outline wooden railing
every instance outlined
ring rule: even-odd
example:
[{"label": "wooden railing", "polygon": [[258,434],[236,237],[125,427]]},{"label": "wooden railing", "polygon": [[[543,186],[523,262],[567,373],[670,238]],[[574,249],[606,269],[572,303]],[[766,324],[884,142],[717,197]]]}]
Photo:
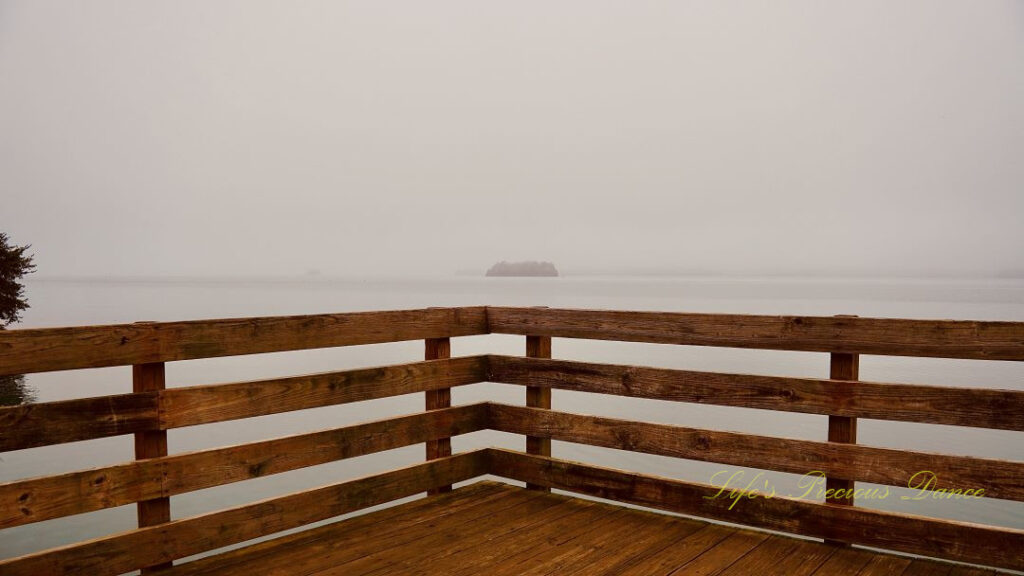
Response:
[{"label": "wooden railing", "polygon": [[[856,544],[1005,568],[1024,569],[1024,534],[1022,530],[872,510],[841,497],[819,502],[779,496],[749,499],[731,509],[717,486],[621,471],[551,457],[551,440],[799,474],[820,469],[833,487],[854,488],[859,481],[905,488],[913,475],[925,469],[936,473],[935,489],[985,489],[985,497],[1024,502],[1024,462],[871,447],[856,444],[856,418],[868,418],[1024,431],[1024,391],[857,382],[857,356],[871,354],[1020,361],[1024,359],[1024,323],[726,315],[488,307],[472,307],[287,317],[0,331],[0,375],[133,364],[133,393],[0,408],[0,450],[5,451],[135,433],[137,460],[112,466],[0,484],[0,529],[133,503],[138,504],[140,529],[0,561],[0,573],[30,575],[73,572],[105,574],[165,569],[173,560],[421,493],[446,492],[452,484],[490,474],[524,482],[534,489],[559,489],[680,513],[818,538],[841,545]],[[823,352],[832,354],[831,379],[814,379],[690,371],[551,359],[551,337]],[[829,415],[828,442],[789,439],[581,415],[552,409],[551,389],[707,404]],[[423,362],[231,384],[165,388],[162,364],[168,361],[421,339],[426,343]],[[422,392],[426,410],[422,413],[229,447],[167,455],[166,433],[174,428]],[[170,520],[171,497],[197,490],[424,442],[427,461],[398,470],[180,520]],[[526,356],[450,357],[450,338],[491,333],[526,335]],[[451,407],[450,388],[483,381],[525,386],[526,407],[488,403]],[[526,452],[488,448],[452,455],[450,437],[486,429],[525,435]]]}]

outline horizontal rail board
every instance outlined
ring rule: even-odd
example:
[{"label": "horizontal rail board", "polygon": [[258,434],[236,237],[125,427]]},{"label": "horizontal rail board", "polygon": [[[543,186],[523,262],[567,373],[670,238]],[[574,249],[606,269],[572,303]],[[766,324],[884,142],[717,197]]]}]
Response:
[{"label": "horizontal rail board", "polygon": [[890,319],[879,318],[749,315],[538,308],[490,307],[486,309],[491,333],[659,343],[669,344],[845,353],[1024,361],[1024,322]]},{"label": "horizontal rail board", "polygon": [[474,356],[341,371],[257,381],[166,389],[161,391],[98,397],[0,408],[0,452],[127,434],[148,430],[167,429],[387,397],[442,388],[483,382],[486,377],[486,356]]},{"label": "horizontal rail board", "polygon": [[331,347],[483,334],[488,332],[485,307],[479,307],[439,308],[312,315],[166,322],[153,322],[100,326],[5,330],[0,332],[0,375],[113,366]]},{"label": "horizontal rail board", "polygon": [[490,474],[621,502],[807,536],[838,540],[923,555],[1013,569],[1024,569],[1024,556],[1006,552],[1024,549],[1024,530],[1000,528],[843,506],[824,504],[780,496],[744,498],[730,510],[731,499],[717,496],[720,487],[632,473],[499,449],[487,449]]},{"label": "horizontal rail board", "polygon": [[146,392],[43,403],[0,407],[0,452],[127,434],[156,429],[159,425],[157,392]]},{"label": "horizontal rail board", "polygon": [[902,384],[894,384],[719,373],[491,355],[489,359],[490,372],[489,380],[495,382],[655,399],[818,414],[989,428],[1024,431],[1024,391],[973,389]]},{"label": "horizontal rail board", "polygon": [[486,404],[478,404],[434,411],[299,435],[233,446],[149,459],[84,471],[0,484],[0,529],[162,497],[167,497],[192,491],[306,467],[481,430],[486,426]]},{"label": "horizontal rail board", "polygon": [[922,471],[930,471],[936,480],[930,489],[961,490],[983,488],[985,496],[1024,501],[1024,462],[1017,462],[935,454],[855,445],[769,437],[731,432],[725,432],[625,420],[498,404],[488,404],[490,428],[504,432],[545,437],[557,440],[638,452],[802,474],[819,471],[829,476],[895,486],[923,485],[924,477],[913,478]]},{"label": "horizontal rail board", "polygon": [[412,495],[434,488],[467,480],[486,473],[486,454],[482,451],[474,451],[432,461],[389,472],[262,501],[247,505],[188,518],[1,561],[0,572],[8,576],[29,576],[76,573],[99,575],[121,574],[145,566],[158,564],[307,524]]},{"label": "horizontal rail board", "polygon": [[241,383],[210,385],[168,389],[162,392],[161,405],[161,426],[166,429],[203,424],[317,407],[362,401],[471,384],[485,381],[487,370],[487,359],[484,355],[425,361],[402,364]]}]

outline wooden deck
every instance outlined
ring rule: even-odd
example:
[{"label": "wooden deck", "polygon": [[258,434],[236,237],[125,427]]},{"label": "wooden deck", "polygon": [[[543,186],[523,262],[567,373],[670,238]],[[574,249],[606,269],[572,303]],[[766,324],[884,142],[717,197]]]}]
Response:
[{"label": "wooden deck", "polygon": [[[161,574],[685,574],[993,574],[993,569],[1024,570],[1024,530],[858,506],[855,488],[868,484],[908,488],[924,470],[932,476],[926,489],[935,495],[1024,502],[1024,451],[1006,459],[891,449],[857,442],[857,421],[863,418],[1024,432],[1024,393],[1018,386],[985,389],[859,380],[860,354],[1024,362],[1024,322],[714,314],[474,306],[466,307],[12,330],[0,330],[0,376],[113,366],[132,366],[129,393],[0,407],[0,453],[129,434],[135,435],[135,460],[0,483],[0,539],[7,529],[135,503],[138,528],[0,560],[3,576]],[[552,356],[552,337],[828,353],[828,379],[572,361]],[[825,501],[785,496],[752,499],[734,507],[714,483],[675,479],[551,457],[552,440],[731,466],[825,476]],[[423,361],[185,387],[167,381],[167,362],[401,341],[423,340]],[[817,439],[797,439],[577,414],[564,391],[628,398],[823,415],[829,424]],[[167,437],[181,428],[412,394],[424,394],[424,412],[244,443],[170,454]],[[389,471],[194,516],[174,517],[176,498],[195,491],[418,444],[425,446],[425,460]],[[511,333],[525,338],[525,355],[452,356],[452,337]],[[485,402],[452,407],[451,389],[488,382],[522,387],[526,407]],[[426,493],[429,498],[195,561],[185,559]],[[452,454],[451,438],[489,429],[523,437],[525,451],[482,446]],[[989,567],[985,569],[873,553],[850,545]],[[657,513],[551,494],[551,489],[662,511]],[[482,482],[451,492],[452,485],[487,478],[526,483],[527,489]],[[727,523],[806,538],[798,539],[705,522]]]},{"label": "wooden deck", "polygon": [[591,575],[750,575],[914,575],[971,576],[994,575],[996,571],[841,547],[618,506],[484,480],[448,493],[431,497],[178,566],[161,574],[185,575],[256,574],[299,576],[424,574],[465,575]]}]

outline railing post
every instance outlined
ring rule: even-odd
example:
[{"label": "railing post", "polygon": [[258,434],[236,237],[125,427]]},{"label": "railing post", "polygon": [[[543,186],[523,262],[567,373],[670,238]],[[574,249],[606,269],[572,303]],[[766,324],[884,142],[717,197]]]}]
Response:
[{"label": "railing post", "polygon": [[[160,391],[165,389],[165,364],[160,362],[133,365],[133,393]],[[156,429],[135,433],[135,459],[143,459],[167,456],[167,431]],[[170,497],[162,497],[137,502],[137,513],[139,528],[170,522]],[[141,574],[148,574],[160,569],[171,567],[173,563],[169,562],[141,569]]]},{"label": "railing post", "polygon": [[[551,358],[552,354],[551,347],[551,338],[544,336],[526,336],[526,356],[534,358]],[[527,386],[526,393],[526,403],[528,407],[551,409],[551,389],[546,387]],[[526,436],[526,450],[528,454],[532,454],[551,457],[551,442],[550,438]],[[550,491],[550,489],[542,486],[527,483],[527,489]]]},{"label": "railing post", "polygon": [[[830,379],[851,381],[859,379],[859,354],[832,353],[830,359]],[[857,443],[857,418],[830,415],[828,427],[828,441],[842,443]],[[826,503],[847,506],[854,506],[853,492],[855,488],[855,481],[847,479],[827,477],[826,482]],[[826,543],[843,546],[851,546],[847,542],[825,539]],[[836,494],[840,489],[842,493]],[[830,491],[833,496],[829,497]]]},{"label": "railing post", "polygon": [[[425,360],[430,360],[450,358],[450,338],[429,338],[425,340]],[[436,390],[425,391],[426,403],[426,411],[451,407],[451,388],[441,388]],[[426,460],[431,460],[451,456],[451,441],[449,437],[426,442]],[[428,491],[429,495],[452,491],[452,485],[447,485]]]}]

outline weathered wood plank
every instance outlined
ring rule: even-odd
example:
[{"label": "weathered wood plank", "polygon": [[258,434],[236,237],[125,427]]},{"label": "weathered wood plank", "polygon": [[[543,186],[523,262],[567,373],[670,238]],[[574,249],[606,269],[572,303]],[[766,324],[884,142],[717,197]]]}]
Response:
[{"label": "weathered wood plank", "polygon": [[[526,357],[551,359],[552,354],[552,342],[550,337],[532,336],[526,336]],[[552,397],[550,388],[534,386],[526,386],[526,405],[533,408],[550,409],[552,405]],[[527,435],[525,441],[527,453],[545,456],[551,456],[551,442],[550,438]],[[527,489],[546,491],[550,490],[544,487],[527,484]]]},{"label": "weathered wood plank", "polygon": [[827,352],[1001,360],[1024,360],[1024,322],[889,319],[881,318],[752,315],[499,307],[489,306],[486,310],[491,333],[496,333],[689,345]]},{"label": "weathered wood plank", "polygon": [[486,404],[476,404],[410,415],[327,430],[227,447],[174,455],[77,472],[0,484],[0,528],[4,528],[184,493],[192,491],[415,444],[437,438],[463,434],[483,429],[486,425]]},{"label": "weathered wood plank", "polygon": [[[486,378],[486,356],[476,356],[429,362],[422,362],[240,383],[207,385],[144,393],[107,396],[0,408],[0,452],[132,433],[159,428],[166,429],[379,398],[480,382]],[[157,404],[162,401],[164,409],[161,415]]]},{"label": "weathered wood plank", "polygon": [[488,380],[493,382],[539,386],[578,391],[686,402],[820,414],[1014,430],[1024,430],[1024,391],[976,389],[900,384],[888,384],[706,372],[492,355],[488,359],[490,370]]},{"label": "weathered wood plank", "polygon": [[917,560],[911,560],[909,564],[900,576],[949,576],[954,565],[948,564],[942,564],[919,559]]},{"label": "weathered wood plank", "polygon": [[484,306],[271,317],[263,317],[78,327],[4,330],[0,334],[0,375],[173,361],[226,356],[482,334],[487,333],[487,321]]},{"label": "weathered wood plank", "polygon": [[[134,448],[136,460],[157,459],[168,455],[167,432],[154,425],[152,429],[136,432],[134,436]],[[170,521],[171,516],[169,496],[161,494],[153,498],[140,499],[137,503],[137,524],[139,528],[163,524]],[[161,362],[133,365],[133,393],[159,392],[165,389],[165,364]],[[171,566],[170,561],[153,565],[142,566],[141,574],[145,575]],[[21,511],[25,510],[24,501]]]},{"label": "weathered wood plank", "polygon": [[318,521],[411,495],[439,486],[470,479],[486,472],[486,460],[482,451],[476,451],[420,464],[386,473],[362,478],[216,512],[6,560],[0,561],[0,572],[8,576],[36,576],[40,574],[120,574],[140,567],[164,562]]},{"label": "weathered wood plank", "polygon": [[729,528],[719,525],[701,522],[698,530],[681,538],[677,537],[671,540],[666,546],[653,548],[643,557],[628,559],[614,566],[608,573],[618,576],[647,576],[653,574],[664,575],[676,568],[692,560],[713,547],[731,534],[735,532],[735,528]]},{"label": "weathered wood plank", "polygon": [[262,576],[290,576],[311,574],[319,567],[341,565],[348,559],[360,556],[356,545],[387,547],[395,539],[402,539],[439,522],[448,522],[452,516],[473,518],[474,511],[479,515],[490,515],[501,511],[500,503],[512,501],[512,487],[498,482],[479,481],[437,498],[424,498],[311,529],[206,557],[175,566],[167,576],[198,576],[253,573]]},{"label": "weathered wood plank", "polygon": [[159,427],[158,408],[158,392],[127,394],[5,407],[0,407],[0,452],[134,433]]},{"label": "weathered wood plank", "polygon": [[748,576],[754,574],[761,576],[806,576],[811,574],[835,552],[836,548],[831,546],[823,546],[819,543],[773,535],[750,552],[721,572],[720,576]]},{"label": "weathered wood plank", "polygon": [[[490,490],[478,483],[435,498],[427,498],[223,553],[173,568],[168,574],[184,576],[250,574],[270,576],[389,575],[550,575],[575,574],[627,576],[718,574],[723,569],[742,574],[762,574],[842,576],[857,574],[870,560],[871,574],[898,574],[911,560],[859,549],[840,548],[608,504],[500,485]],[[922,560],[925,565],[943,568],[949,573],[949,566]],[[968,569],[965,574],[992,574]],[[763,562],[772,556],[776,562]]]},{"label": "weathered wood plank", "polygon": [[768,539],[769,534],[750,531],[737,530],[696,558],[687,562],[669,573],[670,576],[683,576],[696,574],[707,575],[717,574],[736,562],[746,554],[754,550]]},{"label": "weathered wood plank", "polygon": [[860,576],[860,571],[873,557],[874,553],[859,549],[846,547],[836,550],[834,554],[814,573],[819,576],[837,575],[851,575]]},{"label": "weathered wood plank", "polygon": [[486,376],[486,357],[477,356],[438,360],[240,383],[212,385],[168,389],[161,395],[163,428],[174,428],[309,408],[368,400],[482,382]]},{"label": "weathered wood plank", "polygon": [[557,523],[539,527],[515,538],[515,542],[499,549],[495,546],[489,546],[482,552],[488,556],[489,564],[481,566],[480,555],[472,549],[470,559],[462,559],[461,565],[469,565],[456,571],[451,576],[471,576],[485,571],[490,576],[520,576],[559,564],[561,558],[559,553],[577,544],[593,532],[610,530],[629,512],[599,503],[576,500],[571,503],[583,512],[559,518]]},{"label": "weathered wood plank", "polygon": [[520,571],[521,576],[548,576],[561,575],[572,576],[583,574],[609,573],[602,569],[617,555],[626,553],[625,547],[632,542],[646,543],[664,527],[663,523],[652,519],[642,514],[620,513],[612,512],[617,515],[612,522],[581,532],[579,536],[564,545],[554,549],[544,558],[544,563],[529,570]]},{"label": "weathered wood plank", "polygon": [[[931,471],[935,481],[928,485],[930,490],[975,489],[984,488],[984,496],[1024,501],[1024,462],[935,454],[857,445],[790,439],[641,422],[491,403],[487,404],[490,429],[517,434],[529,434],[561,441],[682,458],[800,474],[819,473],[806,476],[810,498],[816,498],[823,489],[822,474],[893,486],[925,486],[932,476],[925,478],[920,471]],[[919,490],[913,497],[928,494]]]},{"label": "weathered wood plank", "polygon": [[[427,554],[446,547],[435,545],[424,548],[429,538],[442,531],[450,531],[445,546],[458,542],[460,535],[474,533],[476,525],[510,513],[524,504],[524,500],[514,491],[503,498],[492,500],[483,506],[465,507],[455,514],[441,515],[402,530],[378,529],[370,533],[339,530],[341,539],[347,534],[350,538],[319,547],[321,552],[298,563],[294,563],[272,572],[273,576],[293,576],[297,572],[301,574],[319,574],[325,569],[344,575],[350,574],[371,573],[381,576],[397,573],[398,561],[390,553],[400,556],[409,550],[422,550]],[[448,499],[448,493],[428,500]],[[336,533],[332,533],[331,538],[337,538]]]},{"label": "weathered wood plank", "polygon": [[493,551],[503,537],[527,527],[554,521],[558,518],[574,511],[573,503],[562,499],[554,499],[539,494],[534,498],[520,499],[519,503],[488,515],[479,517],[468,523],[461,522],[435,526],[425,532],[410,546],[384,548],[369,542],[375,551],[346,563],[337,573],[342,574],[395,574],[409,570],[416,573],[419,567],[428,565],[439,574],[451,575],[450,566],[445,565],[443,558],[449,553],[464,557],[467,551],[481,541],[492,542],[489,551]]},{"label": "weathered wood plank", "polygon": [[[849,476],[837,476],[833,473],[826,479],[826,490],[825,501],[832,504],[852,506],[855,502],[855,481]],[[856,444],[857,440],[857,419],[853,417],[830,415],[828,419],[828,433],[827,438],[829,442]],[[859,379],[859,356],[855,354],[830,354],[830,380],[855,381]],[[848,544],[837,540],[826,539],[826,543],[837,545],[848,546]],[[918,471],[926,469],[921,467]]]},{"label": "weathered wood plank", "polygon": [[911,564],[911,559],[907,558],[890,555],[874,555],[857,574],[857,576],[886,576],[894,574],[903,574],[905,569]]},{"label": "weathered wood plank", "polygon": [[[451,355],[451,346],[449,338],[425,339],[425,360],[448,359]],[[451,407],[451,388],[440,388],[435,390],[429,390],[425,392],[425,409],[429,411]],[[431,460],[451,455],[451,438],[440,438],[435,440],[430,440],[425,443],[426,460]],[[444,486],[428,493],[430,495],[452,491],[452,486]]]},{"label": "weathered wood plank", "polygon": [[487,451],[490,473],[499,476],[628,503],[814,537],[832,537],[859,544],[936,557],[977,563],[1012,569],[1024,569],[1024,557],[1005,554],[1006,550],[1024,550],[1024,530],[993,527],[843,506],[828,505],[780,496],[745,499],[730,510],[731,499],[717,496],[721,490],[714,486],[643,475],[492,448]]}]

